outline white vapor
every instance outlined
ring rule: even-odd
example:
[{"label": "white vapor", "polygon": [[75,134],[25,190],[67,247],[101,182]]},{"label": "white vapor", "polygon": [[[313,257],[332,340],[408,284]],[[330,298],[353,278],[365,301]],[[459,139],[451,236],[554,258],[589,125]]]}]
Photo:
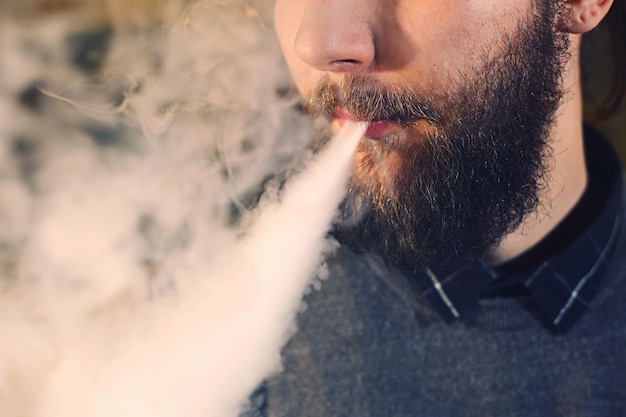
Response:
[{"label": "white vapor", "polygon": [[[202,1],[190,8],[180,26],[150,34],[121,30],[114,33],[107,60],[96,78],[68,64],[73,58],[63,46],[80,16],[62,16],[15,23],[8,19],[0,22],[0,196],[0,417],[235,417],[249,394],[261,380],[280,368],[280,350],[291,332],[296,311],[327,245],[325,237],[347,181],[353,153],[365,126],[350,123],[287,184],[278,196],[264,198],[253,213],[247,213],[243,201],[258,193],[264,180],[276,171],[294,169],[314,130],[277,91],[287,90],[288,76],[272,33],[263,19],[265,3],[259,0],[257,9],[242,1]],[[233,206],[250,219],[243,229],[233,224]]]},{"label": "white vapor", "polygon": [[129,334],[117,342],[114,354],[103,364],[102,357],[91,358],[93,346],[73,345],[53,373],[40,416],[79,417],[83,416],[156,417],[181,416],[235,416],[244,399],[259,383],[280,365],[279,351],[284,343],[304,291],[316,267],[324,247],[324,236],[342,196],[350,166],[351,156],[364,131],[362,126],[350,123],[336,136],[328,149],[300,175],[289,183],[281,202],[265,206],[245,238],[227,252],[224,260],[210,270],[203,265],[194,265],[185,272],[202,275],[194,278],[192,284],[180,286],[176,299],[152,307],[149,315],[152,326],[145,328],[145,317],[128,316],[123,326]]}]

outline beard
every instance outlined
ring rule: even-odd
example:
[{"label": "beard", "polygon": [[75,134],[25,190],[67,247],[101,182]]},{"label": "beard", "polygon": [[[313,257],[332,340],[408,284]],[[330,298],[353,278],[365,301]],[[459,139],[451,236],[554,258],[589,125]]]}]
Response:
[{"label": "beard", "polygon": [[390,120],[402,127],[402,134],[377,140],[363,140],[359,148],[351,182],[332,233],[339,241],[357,251],[378,253],[391,265],[411,273],[426,267],[448,266],[482,258],[506,236],[520,226],[526,217],[538,208],[541,193],[546,183],[550,129],[562,98],[561,75],[569,44],[567,34],[554,29],[562,8],[554,2],[543,1],[529,21],[520,24],[514,34],[504,39],[505,49],[484,60],[482,68],[462,77],[454,91],[444,94],[426,93],[406,88],[387,88],[364,74],[346,75],[338,85],[327,78],[322,79],[306,106],[313,113],[332,117],[338,108],[343,108],[360,120]]}]

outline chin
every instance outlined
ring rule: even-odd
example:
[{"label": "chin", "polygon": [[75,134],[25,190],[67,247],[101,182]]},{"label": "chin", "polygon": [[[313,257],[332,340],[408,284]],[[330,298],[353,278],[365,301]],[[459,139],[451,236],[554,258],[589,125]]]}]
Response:
[{"label": "chin", "polygon": [[398,182],[404,161],[404,155],[397,149],[390,149],[378,141],[366,139],[362,141],[354,155],[351,185],[357,189],[363,192],[373,191],[375,195],[381,195],[392,198],[396,195]]}]

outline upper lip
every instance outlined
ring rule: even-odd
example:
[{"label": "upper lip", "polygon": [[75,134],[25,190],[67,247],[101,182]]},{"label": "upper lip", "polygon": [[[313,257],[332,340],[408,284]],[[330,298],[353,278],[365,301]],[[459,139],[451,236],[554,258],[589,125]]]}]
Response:
[{"label": "upper lip", "polygon": [[344,120],[348,120],[358,122],[370,121],[373,122],[378,120],[369,120],[361,118],[360,118],[356,115],[343,108],[340,108],[335,111],[335,115],[334,115],[336,119]]},{"label": "upper lip", "polygon": [[378,139],[383,137],[395,130],[396,123],[390,120],[381,119],[365,120],[358,117],[354,114],[342,109],[338,109],[334,116],[342,126],[344,121],[367,122],[369,124],[366,132],[364,136],[371,139]]}]

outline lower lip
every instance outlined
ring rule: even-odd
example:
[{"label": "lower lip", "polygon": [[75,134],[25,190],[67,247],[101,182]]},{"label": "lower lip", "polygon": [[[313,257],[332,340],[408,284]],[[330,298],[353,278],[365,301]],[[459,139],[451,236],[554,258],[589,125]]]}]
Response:
[{"label": "lower lip", "polygon": [[[391,133],[395,126],[393,122],[385,120],[376,120],[370,122],[366,131],[364,137],[371,139],[379,139],[388,135]],[[340,118],[339,123],[342,127],[347,119]]]}]

